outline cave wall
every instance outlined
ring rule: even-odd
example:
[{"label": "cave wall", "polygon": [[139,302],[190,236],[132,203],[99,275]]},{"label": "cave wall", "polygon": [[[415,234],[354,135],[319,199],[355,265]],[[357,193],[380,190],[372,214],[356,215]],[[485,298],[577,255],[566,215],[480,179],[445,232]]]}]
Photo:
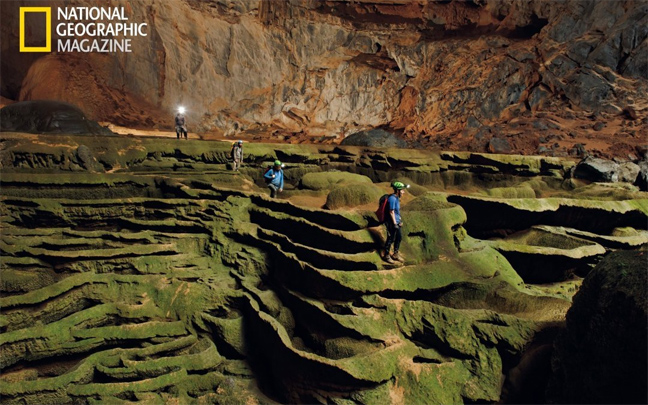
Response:
[{"label": "cave wall", "polygon": [[[92,118],[125,125],[171,127],[168,117],[179,103],[186,106],[197,130],[227,135],[254,130],[304,131],[312,135],[347,135],[363,129],[384,126],[420,139],[439,134],[456,135],[466,128],[494,125],[531,112],[572,110],[579,114],[619,114],[629,107],[645,116],[647,87],[648,5],[641,1],[596,2],[579,0],[560,2],[504,0],[490,1],[346,1],[215,1],[176,0],[156,3],[114,0],[109,5],[125,7],[131,21],[148,23],[149,37],[134,39],[132,54],[20,54],[2,58],[2,97],[24,100],[50,98],[77,103]],[[25,2],[2,3],[4,56],[16,54],[18,7]],[[99,5],[98,1],[80,0],[73,5]]]}]

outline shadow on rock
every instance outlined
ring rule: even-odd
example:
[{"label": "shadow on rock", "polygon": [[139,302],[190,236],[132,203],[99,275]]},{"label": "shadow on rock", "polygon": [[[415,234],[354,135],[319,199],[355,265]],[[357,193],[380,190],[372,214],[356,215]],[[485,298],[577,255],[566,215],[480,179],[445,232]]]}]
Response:
[{"label": "shadow on rock", "polygon": [[70,104],[56,101],[40,100],[20,102],[6,106],[0,110],[0,130],[6,132],[22,132],[44,134],[68,134],[91,135],[114,135],[113,132],[94,121],[88,120],[80,109]]}]

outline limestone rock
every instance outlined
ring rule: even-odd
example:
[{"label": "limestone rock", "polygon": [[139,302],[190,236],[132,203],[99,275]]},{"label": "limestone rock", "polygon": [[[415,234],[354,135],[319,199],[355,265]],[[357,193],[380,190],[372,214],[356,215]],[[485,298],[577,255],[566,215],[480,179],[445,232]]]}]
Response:
[{"label": "limestone rock", "polygon": [[642,160],[639,164],[639,172],[636,179],[634,184],[639,187],[640,190],[644,191],[648,191],[648,160]]},{"label": "limestone rock", "polygon": [[378,200],[383,193],[381,190],[372,184],[364,183],[347,183],[333,188],[327,196],[326,207],[330,209],[335,209],[343,207],[354,207],[367,204],[374,203]]},{"label": "limestone rock", "polygon": [[385,148],[392,147],[405,147],[407,146],[406,142],[399,138],[393,133],[380,129],[375,129],[368,131],[364,131],[352,134],[345,138],[341,143],[342,145],[359,146],[364,146]]},{"label": "limestone rock", "polygon": [[500,240],[493,242],[493,246],[506,257],[513,267],[527,283],[547,283],[566,280],[575,273],[582,275],[587,274],[590,270],[589,266],[598,261],[606,251],[602,246],[597,243],[569,235],[565,233],[556,231],[549,227],[532,227],[531,229],[516,233]]},{"label": "limestone rock", "polygon": [[567,315],[567,326],[556,342],[552,361],[553,379],[546,392],[550,401],[559,403],[645,403],[648,399],[646,384],[648,377],[646,369],[648,304],[646,285],[646,251],[629,251],[610,254],[591,272],[574,298],[574,303]]},{"label": "limestone rock", "polygon": [[[529,228],[534,225],[561,225],[602,234],[609,234],[614,228],[622,226],[629,226],[640,229],[648,218],[648,211],[645,199],[622,201],[587,200],[554,198],[536,199],[500,199],[454,195],[450,195],[447,200],[460,205],[465,209],[468,216],[467,229],[480,235],[485,232],[496,230],[521,230]],[[488,211],[488,215],[482,214]]]},{"label": "limestone rock", "polygon": [[619,164],[619,181],[626,182],[632,184],[634,184],[639,174],[640,170],[640,166],[632,162],[625,162]]},{"label": "limestone rock", "polygon": [[[573,131],[592,153],[610,156],[615,151],[593,149],[588,139],[591,112],[605,113],[634,104],[638,122],[645,120],[646,110],[637,107],[646,104],[645,53],[645,3],[627,0],[620,3],[598,2],[495,1],[487,2],[340,0],[330,2],[292,1],[279,4],[263,1],[219,1],[203,3],[174,0],[158,4],[132,3],[126,9],[129,20],[148,24],[148,36],[134,39],[132,54],[53,54],[45,56],[18,52],[15,34],[19,30],[19,2],[2,2],[3,26],[3,71],[2,96],[18,100],[54,99],[78,104],[89,118],[140,127],[171,128],[173,112],[179,103],[186,105],[190,130],[215,137],[245,133],[272,138],[272,132],[295,136],[295,142],[322,140],[332,142],[358,132],[382,127],[403,135],[406,140],[430,148],[441,146],[457,149],[482,151],[485,142],[476,142],[481,133],[457,136],[478,125],[506,137],[513,151],[532,153],[538,148],[537,134],[529,130],[538,113],[557,117],[571,129],[555,129],[561,136]],[[622,124],[620,115],[599,118],[608,125],[593,136],[608,139],[612,122]],[[38,24],[30,24],[25,31],[35,38],[44,32]],[[625,130],[616,135],[633,145],[640,141]],[[81,0],[78,7],[94,5],[93,1]]]},{"label": "limestone rock", "polygon": [[619,181],[619,165],[615,162],[603,159],[591,157],[587,157],[576,166],[573,174],[575,178],[584,179],[596,182],[615,182]]},{"label": "limestone rock", "polygon": [[40,101],[28,101],[11,104],[0,109],[0,123],[2,131],[37,133],[100,135],[113,135],[110,130],[101,126],[94,121],[88,120],[80,109],[70,104],[53,101]]},{"label": "limestone rock", "polygon": [[95,171],[101,168],[101,165],[97,161],[89,147],[85,145],[80,145],[76,151],[76,155],[79,162],[83,168],[89,171]]},{"label": "limestone rock", "polygon": [[300,181],[300,187],[305,189],[316,190],[322,190],[334,188],[341,184],[348,183],[364,183],[371,184],[372,182],[370,178],[357,174],[346,172],[338,171],[336,172],[308,173],[303,176]]},{"label": "limestone rock", "polygon": [[489,141],[487,148],[488,152],[493,153],[499,154],[510,153],[512,149],[510,145],[506,139],[498,138],[494,138]]},{"label": "limestone rock", "polygon": [[[580,200],[577,190],[562,190],[563,174],[574,162],[552,158],[319,145],[246,144],[246,164],[237,174],[226,169],[230,142],[121,137],[57,136],[5,133],[1,152],[0,247],[1,252],[0,394],[7,403],[124,402],[272,403],[273,399],[288,403],[379,403],[394,400],[410,403],[502,402],[502,378],[515,370],[517,385],[534,379],[534,389],[545,383],[525,367],[515,367],[527,348],[548,326],[562,323],[579,280],[548,286],[526,284],[505,256],[477,236],[542,223],[569,224],[579,229],[560,234],[519,240],[552,256],[587,262],[599,246],[634,249],[645,241],[646,196],[628,184],[600,185]],[[385,234],[373,216],[378,195],[388,191],[392,179],[418,182],[402,199],[404,264],[389,265],[377,254]],[[323,210],[325,190],[351,190],[357,187],[376,192],[368,207]],[[264,168],[279,156],[286,161],[286,183],[293,189],[276,199],[268,198],[261,179]],[[109,171],[95,174],[79,165],[94,158]],[[535,193],[566,193],[559,198],[534,198]],[[503,198],[485,198],[482,186]],[[234,5],[226,15],[234,20],[239,8]],[[343,194],[341,202],[363,203]],[[299,188],[300,180],[316,189]],[[624,201],[615,201],[623,188]],[[458,188],[463,195],[450,195]]]}]

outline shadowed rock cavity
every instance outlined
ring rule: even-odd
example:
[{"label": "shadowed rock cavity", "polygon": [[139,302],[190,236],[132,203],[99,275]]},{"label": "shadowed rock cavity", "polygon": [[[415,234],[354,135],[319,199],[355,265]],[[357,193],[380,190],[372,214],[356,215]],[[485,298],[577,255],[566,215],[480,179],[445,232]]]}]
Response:
[{"label": "shadowed rock cavity", "polygon": [[0,130],[7,132],[23,132],[41,134],[69,134],[92,135],[113,135],[112,131],[85,117],[84,113],[77,107],[67,103],[55,101],[37,100],[39,101],[27,101],[11,104],[0,109]]}]

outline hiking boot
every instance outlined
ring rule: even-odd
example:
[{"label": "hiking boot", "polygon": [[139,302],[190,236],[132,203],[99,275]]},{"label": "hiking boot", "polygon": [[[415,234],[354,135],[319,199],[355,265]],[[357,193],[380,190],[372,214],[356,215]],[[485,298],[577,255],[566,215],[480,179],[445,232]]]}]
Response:
[{"label": "hiking boot", "polygon": [[381,258],[386,262],[390,264],[394,264],[394,262],[391,257],[387,251],[383,251],[381,254]]},{"label": "hiking boot", "polygon": [[394,264],[395,263],[393,259],[388,255],[386,255],[381,258],[386,262],[390,264]]},{"label": "hiking boot", "polygon": [[395,253],[391,255],[391,259],[395,260],[393,261],[404,262],[404,258],[403,257],[399,252],[395,252]]}]

